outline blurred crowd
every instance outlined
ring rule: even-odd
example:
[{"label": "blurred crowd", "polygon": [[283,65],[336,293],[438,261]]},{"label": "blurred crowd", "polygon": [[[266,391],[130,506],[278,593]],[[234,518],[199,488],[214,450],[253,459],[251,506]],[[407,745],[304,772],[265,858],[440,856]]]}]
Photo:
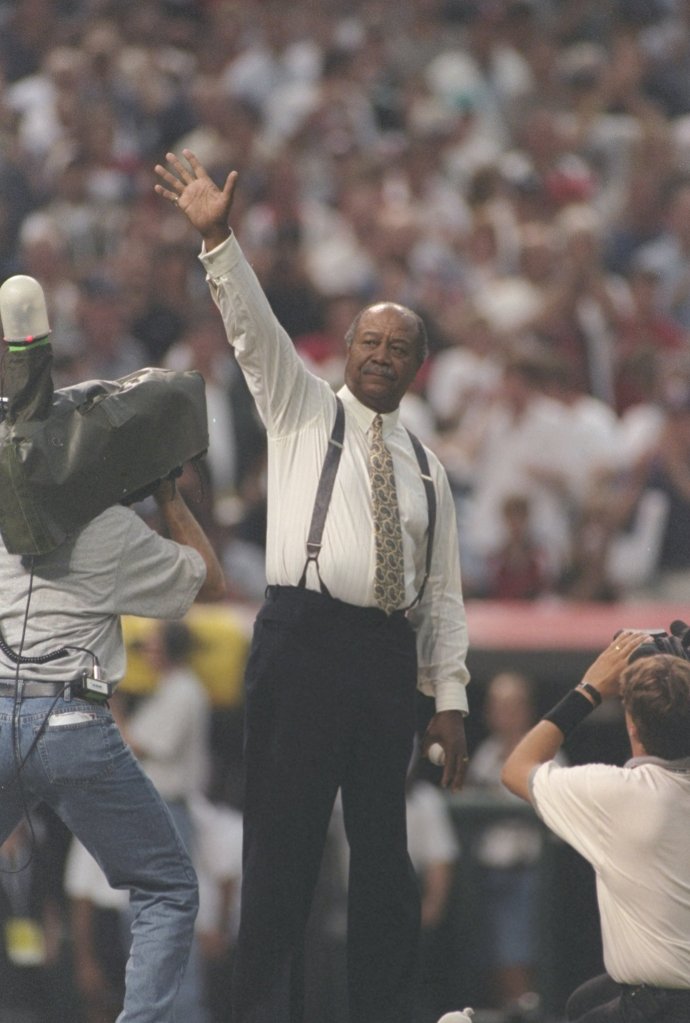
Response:
[{"label": "blurred crowd", "polygon": [[687,592],[690,550],[690,225],[690,5],[684,0],[422,0],[323,0],[293,4],[271,0],[15,0],[0,3],[0,277],[27,272],[43,284],[51,312],[58,384],[124,375],[146,364],[198,368],[207,380],[211,437],[203,502],[237,599],[254,599],[262,593],[264,438],[209,299],[197,258],[198,240],[181,216],[153,194],[153,165],[189,146],[220,182],[231,168],[240,171],[233,225],[281,321],[310,365],[337,387],[342,381],[343,332],[361,305],[384,298],[410,305],[426,317],[432,354],[403,410],[407,423],[443,458],[456,491],[466,595],[504,599],[675,599]]},{"label": "blurred crowd", "polygon": [[[219,184],[231,168],[240,172],[232,224],[282,324],[309,365],[337,388],[342,382],[344,332],[361,306],[384,298],[416,309],[427,322],[432,354],[403,405],[404,421],[443,459],[455,492],[466,597],[508,600],[686,600],[690,581],[690,33],[689,0],[195,0],[0,0],[0,280],[24,272],[42,283],[51,316],[56,385],[125,375],[147,365],[197,369],[205,376],[211,441],[207,460],[180,481],[221,556],[233,600],[253,604],[264,593],[265,443],[262,427],[210,299],[198,257],[199,240],[182,216],[153,193],[154,167],[171,151],[193,150]],[[19,921],[41,914],[49,945],[68,842],[55,821],[36,820],[2,849],[3,887],[17,901]],[[105,897],[98,913],[77,914],[81,1004],[118,1002],[122,962],[91,964],[89,947],[117,952],[120,908]],[[207,879],[224,914],[199,936],[219,1021],[224,1018],[237,867]],[[237,820],[224,812],[232,801],[199,784],[195,827],[208,838],[211,863],[237,863]],[[26,970],[47,960],[35,933],[17,926],[13,951]],[[72,900],[97,904],[98,883],[87,892],[88,864],[73,868]],[[49,999],[59,1008],[66,973],[57,968],[49,976]],[[443,875],[457,851],[450,840]]]}]

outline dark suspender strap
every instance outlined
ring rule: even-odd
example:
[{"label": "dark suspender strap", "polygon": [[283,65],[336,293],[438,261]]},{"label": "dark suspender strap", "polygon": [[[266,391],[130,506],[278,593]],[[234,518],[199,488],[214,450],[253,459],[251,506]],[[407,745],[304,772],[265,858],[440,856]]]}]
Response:
[{"label": "dark suspender strap", "polygon": [[326,517],[330,503],[334,484],[343,448],[345,425],[344,407],[340,399],[336,396],[336,414],[318,485],[307,542],[307,557],[302,575],[298,585],[304,588],[309,564],[314,563],[322,590],[326,595],[330,595],[320,576],[318,562]]},{"label": "dark suspender strap", "polygon": [[409,429],[408,434],[412,443],[419,466],[422,480],[426,494],[428,510],[428,528],[425,573],[422,583],[416,597],[406,610],[408,611],[415,607],[422,599],[428,579],[430,574],[436,521],[437,506],[436,493],[430,471],[428,458],[423,446],[419,440]]},{"label": "dark suspender strap", "polygon": [[[344,407],[340,399],[336,396],[336,414],[326,454],[319,479],[307,542],[307,559],[298,586],[305,587],[309,564],[314,563],[322,591],[330,595],[320,576],[318,560],[322,545],[323,531],[343,448],[345,427]],[[426,452],[417,437],[408,430],[409,435],[419,466],[428,506],[428,527],[425,574],[416,597],[406,610],[409,611],[421,601],[430,574],[436,521],[437,504],[436,495]]]}]

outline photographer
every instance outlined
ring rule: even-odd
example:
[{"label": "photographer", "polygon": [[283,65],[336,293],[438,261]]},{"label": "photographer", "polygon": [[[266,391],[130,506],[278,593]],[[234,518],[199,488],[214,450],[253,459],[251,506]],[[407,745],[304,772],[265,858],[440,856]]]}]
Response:
[{"label": "photographer", "polygon": [[[622,630],[588,669],[581,683],[524,737],[505,762],[501,780],[512,792],[531,803],[547,825],[593,865],[596,875],[606,974],[589,981],[576,990],[566,1005],[567,1019],[573,1023],[684,1023],[690,1018],[690,674],[685,642],[690,632],[682,623],[674,623],[671,636],[649,636],[634,630]],[[553,759],[567,736],[605,697],[621,696],[633,758],[622,767],[596,763],[572,767],[559,767]]]}]

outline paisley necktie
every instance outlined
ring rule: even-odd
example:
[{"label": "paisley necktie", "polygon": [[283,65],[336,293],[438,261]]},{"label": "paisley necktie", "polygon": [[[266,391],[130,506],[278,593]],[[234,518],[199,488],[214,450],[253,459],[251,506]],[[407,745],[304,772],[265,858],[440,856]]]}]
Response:
[{"label": "paisley necktie", "polygon": [[384,442],[382,432],[382,418],[379,413],[373,420],[371,431],[371,444],[369,458],[369,467],[375,535],[376,564],[375,571],[375,594],[377,605],[388,614],[403,607],[405,598],[403,545],[392,458],[391,454]]}]

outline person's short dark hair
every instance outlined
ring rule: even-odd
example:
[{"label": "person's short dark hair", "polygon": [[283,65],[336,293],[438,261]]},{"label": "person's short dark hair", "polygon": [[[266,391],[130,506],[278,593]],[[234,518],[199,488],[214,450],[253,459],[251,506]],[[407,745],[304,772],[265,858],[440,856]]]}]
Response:
[{"label": "person's short dark hair", "polygon": [[[427,357],[429,347],[427,330],[423,318],[413,310],[405,306],[397,306],[402,311],[409,315],[416,325],[416,335],[415,340],[419,365],[421,366]],[[359,311],[348,328],[344,339],[348,348],[351,346],[363,315],[376,306],[389,304],[385,302],[376,302],[365,307]],[[397,303],[390,304],[397,305]]]},{"label": "person's short dark hair", "polygon": [[173,621],[163,624],[161,632],[162,642],[165,655],[168,660],[174,663],[185,663],[194,649],[196,644],[190,628],[184,622]]},{"label": "person's short dark hair", "polygon": [[639,659],[626,668],[621,678],[620,691],[623,704],[636,727],[639,739],[648,754],[667,760],[683,759],[690,756],[690,661],[668,654],[656,654]]}]

